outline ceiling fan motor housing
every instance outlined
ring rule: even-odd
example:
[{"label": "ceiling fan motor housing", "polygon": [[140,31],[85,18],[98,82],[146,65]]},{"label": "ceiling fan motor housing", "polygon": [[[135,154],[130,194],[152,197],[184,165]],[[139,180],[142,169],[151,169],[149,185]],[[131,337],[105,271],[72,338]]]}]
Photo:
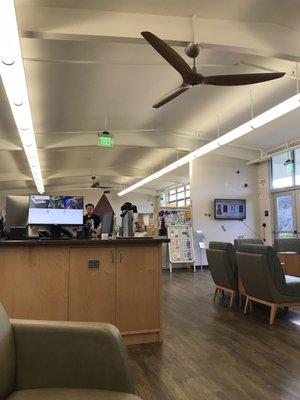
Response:
[{"label": "ceiling fan motor housing", "polygon": [[199,44],[195,43],[189,43],[185,49],[185,52],[187,56],[191,58],[195,58],[199,55],[201,48]]}]

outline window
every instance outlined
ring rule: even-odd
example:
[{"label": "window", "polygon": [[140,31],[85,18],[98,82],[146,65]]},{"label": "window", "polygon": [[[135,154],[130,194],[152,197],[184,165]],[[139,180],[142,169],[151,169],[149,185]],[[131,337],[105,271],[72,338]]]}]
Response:
[{"label": "window", "polygon": [[168,191],[168,199],[169,199],[168,203],[172,206],[180,207],[183,206],[189,206],[190,204],[190,185],[186,185],[186,186],[183,185],[176,188],[173,188]]},{"label": "window", "polygon": [[271,160],[272,170],[272,188],[275,189],[284,188],[293,186],[294,182],[294,168],[289,168],[285,166],[285,162],[289,159],[293,161],[293,152],[291,151],[274,156]]}]

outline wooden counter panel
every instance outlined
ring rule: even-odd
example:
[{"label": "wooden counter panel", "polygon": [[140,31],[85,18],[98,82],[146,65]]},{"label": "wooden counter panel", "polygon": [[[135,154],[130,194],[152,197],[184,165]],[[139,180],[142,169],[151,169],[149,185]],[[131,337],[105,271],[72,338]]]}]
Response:
[{"label": "wooden counter panel", "polygon": [[68,281],[69,259],[69,249],[61,247],[57,248],[52,248],[41,246],[33,251],[26,246],[16,249],[9,247],[1,249],[0,266],[0,300],[8,312],[8,315],[12,318],[59,320],[66,320],[68,316]]},{"label": "wooden counter panel", "polygon": [[160,253],[158,246],[138,247],[121,246],[117,248],[116,295],[116,325],[122,332],[151,329],[160,327],[160,286],[161,272],[159,255]]},{"label": "wooden counter panel", "polygon": [[[77,321],[104,322],[115,323],[115,249],[111,247],[101,247],[100,249],[91,247],[87,248],[70,248],[70,268],[69,291],[69,320]],[[99,261],[99,268],[89,268],[88,264],[90,260]]]},{"label": "wooden counter panel", "polygon": [[0,262],[0,299],[11,318],[55,320],[91,321],[100,321],[112,323],[119,328],[127,343],[134,344],[155,341],[162,341],[161,278],[161,241],[130,242],[116,241],[118,245],[108,242],[106,247],[102,240],[100,247],[90,242],[86,242],[81,246],[77,241],[75,246],[69,242],[58,246],[39,243],[36,247],[33,243],[21,245],[18,241],[17,246],[9,245],[1,247]]},{"label": "wooden counter panel", "polygon": [[31,291],[27,283],[29,266],[30,264],[30,254],[26,247],[20,247],[17,252],[12,248],[5,248],[1,249],[0,264],[0,301],[11,318],[25,318],[28,314],[28,301],[24,301],[24,299],[28,299],[28,296],[31,296]]}]

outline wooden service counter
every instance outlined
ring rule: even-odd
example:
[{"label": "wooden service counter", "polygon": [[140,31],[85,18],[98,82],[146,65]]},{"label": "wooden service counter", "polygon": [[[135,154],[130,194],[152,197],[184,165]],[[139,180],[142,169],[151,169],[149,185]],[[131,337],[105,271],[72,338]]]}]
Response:
[{"label": "wooden service counter", "polygon": [[88,240],[0,241],[0,300],[11,318],[82,321],[98,321],[111,323],[120,328],[126,344],[131,344],[162,341],[161,243],[167,240],[153,239],[118,239],[116,240]]}]

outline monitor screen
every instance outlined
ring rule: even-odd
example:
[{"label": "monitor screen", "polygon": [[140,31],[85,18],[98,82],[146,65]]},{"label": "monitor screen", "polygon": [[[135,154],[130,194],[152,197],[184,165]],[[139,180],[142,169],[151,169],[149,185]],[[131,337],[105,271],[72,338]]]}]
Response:
[{"label": "monitor screen", "polygon": [[16,226],[26,226],[28,218],[28,206],[29,196],[6,195],[6,208],[5,229],[9,232],[11,227]]},{"label": "monitor screen", "polygon": [[246,218],[246,200],[242,199],[215,199],[214,204],[214,213],[215,219],[233,219],[242,220]]},{"label": "monitor screen", "polygon": [[53,224],[66,225],[79,225],[83,224],[83,205],[84,201],[83,196],[70,196],[48,195],[31,195],[29,199],[29,203],[28,224],[37,225],[49,225]]}]

